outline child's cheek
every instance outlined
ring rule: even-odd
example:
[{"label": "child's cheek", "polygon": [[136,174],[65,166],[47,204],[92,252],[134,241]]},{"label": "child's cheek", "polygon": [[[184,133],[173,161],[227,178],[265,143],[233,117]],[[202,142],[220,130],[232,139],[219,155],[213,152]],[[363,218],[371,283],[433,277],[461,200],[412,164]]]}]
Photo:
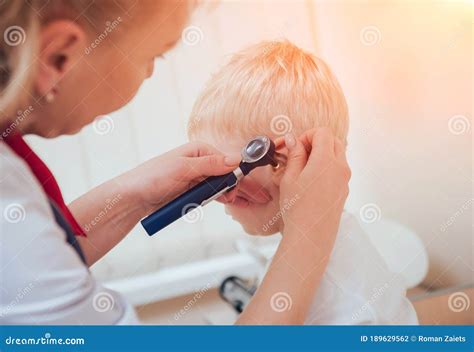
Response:
[{"label": "child's cheek", "polygon": [[255,205],[245,208],[237,207],[230,204],[226,204],[226,213],[230,215],[235,220],[240,223],[247,233],[253,235],[271,235],[279,232],[282,227],[281,211],[279,211],[278,200],[274,200],[264,205],[255,206]]}]

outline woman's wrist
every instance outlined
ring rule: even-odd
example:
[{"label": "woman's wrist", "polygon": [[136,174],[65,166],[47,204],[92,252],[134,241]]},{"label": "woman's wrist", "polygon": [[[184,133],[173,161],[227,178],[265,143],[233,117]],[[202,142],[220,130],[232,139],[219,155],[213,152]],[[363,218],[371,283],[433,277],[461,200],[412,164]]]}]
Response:
[{"label": "woman's wrist", "polygon": [[137,169],[132,169],[124,174],[117,177],[116,181],[120,186],[127,200],[127,204],[136,212],[140,213],[142,218],[152,212],[158,205],[153,205],[150,201],[150,187],[147,182],[143,182],[143,174],[141,178],[140,175],[136,170]]}]

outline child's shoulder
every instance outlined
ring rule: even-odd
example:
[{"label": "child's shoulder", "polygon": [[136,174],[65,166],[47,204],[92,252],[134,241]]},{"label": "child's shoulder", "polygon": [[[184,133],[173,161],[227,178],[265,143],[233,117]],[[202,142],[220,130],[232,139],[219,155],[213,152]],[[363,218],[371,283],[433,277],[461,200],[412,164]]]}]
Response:
[{"label": "child's shoulder", "polygon": [[[322,283],[313,309],[313,313],[317,311],[321,314],[320,318],[327,323],[358,324],[383,324],[391,321],[406,324],[416,322],[416,319],[405,319],[397,320],[397,315],[401,314],[400,310],[407,311],[407,316],[413,316],[411,306],[405,299],[405,288],[398,275],[390,271],[383,258],[368,236],[364,231],[357,218],[349,212],[344,211],[342,215],[336,242]],[[325,308],[321,307],[316,308],[323,300]],[[402,307],[408,304],[406,309]]]},{"label": "child's shoulder", "polygon": [[334,277],[348,281],[348,275],[356,280],[363,277],[366,281],[369,278],[379,281],[385,279],[391,275],[385,261],[360,224],[357,218],[349,212],[344,211],[341,217],[340,225],[332,254],[328,266],[328,270]]},{"label": "child's shoulder", "polygon": [[345,255],[349,255],[352,257],[361,255],[365,256],[372,253],[373,260],[384,262],[378,251],[360,224],[357,218],[351,213],[345,210],[342,214],[339,228],[336,240],[333,254],[337,254],[339,252],[344,252]]}]

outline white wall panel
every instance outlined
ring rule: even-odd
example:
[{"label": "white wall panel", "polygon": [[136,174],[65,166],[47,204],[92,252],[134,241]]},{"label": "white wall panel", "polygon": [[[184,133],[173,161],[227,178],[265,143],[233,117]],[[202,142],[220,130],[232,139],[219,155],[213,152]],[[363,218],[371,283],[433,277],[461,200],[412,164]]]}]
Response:
[{"label": "white wall panel", "polygon": [[[428,286],[440,286],[473,281],[472,203],[472,131],[469,127],[472,123],[472,6],[467,2],[446,1],[434,2],[375,1],[355,2],[346,1],[334,2],[318,1],[314,7],[322,56],[326,58],[341,81],[349,103],[351,122],[349,145],[349,157],[353,171],[348,208],[357,214],[366,203],[376,203],[380,209],[380,216],[394,219],[416,231],[428,249],[430,260],[430,271],[426,282]],[[462,133],[453,133],[448,121],[456,115],[463,115],[461,122],[467,129]]]}]

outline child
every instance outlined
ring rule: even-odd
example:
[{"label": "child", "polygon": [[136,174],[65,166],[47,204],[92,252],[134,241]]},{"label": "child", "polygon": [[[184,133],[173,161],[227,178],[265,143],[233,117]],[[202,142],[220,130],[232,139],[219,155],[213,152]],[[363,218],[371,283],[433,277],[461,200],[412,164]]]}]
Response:
[{"label": "child", "polygon": [[[264,134],[276,140],[291,130],[297,136],[316,126],[328,126],[339,139],[345,142],[348,130],[348,114],[346,102],[340,86],[328,67],[322,60],[303,51],[287,41],[279,42],[264,42],[250,47],[234,55],[228,64],[213,76],[194,105],[188,129],[190,139],[208,142],[224,152],[237,152],[254,136]],[[306,324],[417,324],[416,312],[405,296],[405,289],[399,276],[388,271],[387,266],[351,214],[343,213],[335,245],[326,271],[306,319]],[[279,198],[279,183],[284,170],[284,165],[276,169],[269,166],[256,169],[238,184],[235,201],[226,204],[226,212],[241,224],[247,233],[254,235],[271,235],[283,231]],[[278,152],[285,154],[284,143],[277,143]],[[289,207],[294,200],[285,200]]]}]

